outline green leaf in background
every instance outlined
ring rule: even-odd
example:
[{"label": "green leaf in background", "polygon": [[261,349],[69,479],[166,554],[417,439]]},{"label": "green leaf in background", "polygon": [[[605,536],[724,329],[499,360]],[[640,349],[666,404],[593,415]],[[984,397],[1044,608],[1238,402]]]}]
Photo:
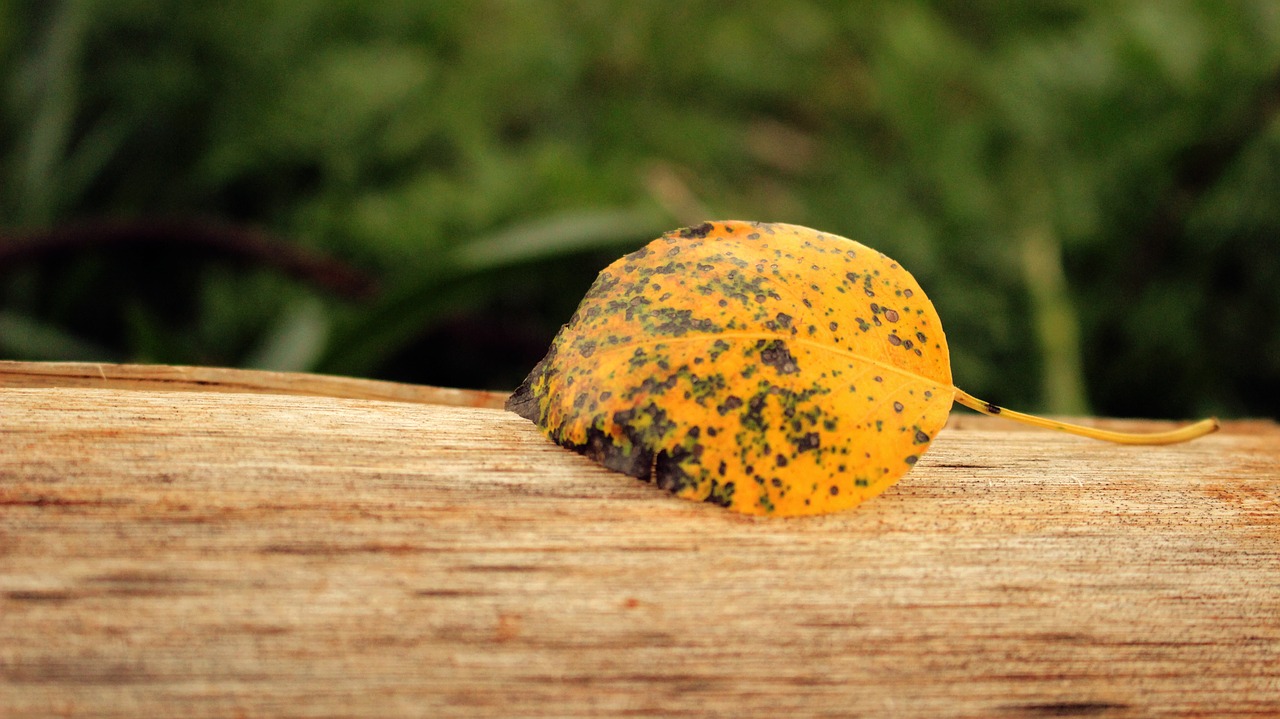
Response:
[{"label": "green leaf in background", "polygon": [[294,302],[284,308],[278,322],[260,341],[259,346],[249,353],[243,363],[245,367],[268,370],[301,372],[313,370],[326,346],[330,330],[330,322],[325,314],[323,304],[316,298],[305,298]]},{"label": "green leaf in background", "polygon": [[113,362],[119,360],[109,350],[82,339],[72,336],[61,329],[13,312],[0,311],[0,355],[8,357],[20,357],[48,361],[90,361]]},{"label": "green leaf in background", "polygon": [[571,212],[550,218],[524,223],[460,245],[453,250],[450,260],[462,271],[476,271],[590,250],[596,250],[644,240],[662,233],[671,220],[666,214],[657,210],[605,210]]}]

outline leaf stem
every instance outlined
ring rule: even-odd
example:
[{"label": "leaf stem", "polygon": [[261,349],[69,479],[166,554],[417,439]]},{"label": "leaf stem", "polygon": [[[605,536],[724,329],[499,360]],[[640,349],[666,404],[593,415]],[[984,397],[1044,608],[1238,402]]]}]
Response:
[{"label": "leaf stem", "polygon": [[1120,432],[1084,426],[1050,419],[1006,409],[974,397],[958,388],[955,388],[955,402],[986,415],[1002,417],[1031,425],[1070,433],[1099,440],[1135,445],[1160,445],[1184,442],[1215,432],[1220,428],[1217,418],[1206,419],[1170,431],[1147,433]]}]

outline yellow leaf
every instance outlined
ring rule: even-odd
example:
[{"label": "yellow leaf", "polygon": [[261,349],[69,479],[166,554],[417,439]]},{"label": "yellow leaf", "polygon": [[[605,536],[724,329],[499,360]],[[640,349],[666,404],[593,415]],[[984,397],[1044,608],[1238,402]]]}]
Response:
[{"label": "yellow leaf", "polygon": [[[508,402],[507,408],[535,422],[555,441],[620,472],[649,480],[683,498],[712,502],[746,514],[797,515],[827,513],[851,507],[886,490],[913,466],[945,423],[954,400],[993,414],[1002,410],[963,393],[952,385],[946,338],[934,307],[911,275],[886,255],[845,238],[793,225],[727,221],[670,232],[603,270],[546,355]],[[1111,434],[1005,411],[1005,415],[1115,441]]]}]

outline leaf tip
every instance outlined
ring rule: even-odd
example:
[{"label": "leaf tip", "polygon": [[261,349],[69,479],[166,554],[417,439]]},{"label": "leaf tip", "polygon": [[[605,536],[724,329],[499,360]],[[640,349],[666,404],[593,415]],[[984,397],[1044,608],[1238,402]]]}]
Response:
[{"label": "leaf tip", "polygon": [[534,392],[533,385],[543,373],[545,358],[537,364],[526,378],[512,393],[505,402],[505,409],[535,423],[539,423],[540,415],[540,403],[538,395]]}]

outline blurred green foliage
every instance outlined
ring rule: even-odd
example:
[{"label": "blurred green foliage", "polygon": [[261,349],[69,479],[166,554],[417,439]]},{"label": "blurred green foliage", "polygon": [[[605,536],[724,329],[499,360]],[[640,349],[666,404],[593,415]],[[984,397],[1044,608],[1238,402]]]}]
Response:
[{"label": "blurred green foliage", "polygon": [[[602,265],[667,229],[715,217],[795,222],[856,238],[902,261],[929,291],[948,329],[957,384],[989,400],[1027,409],[1143,416],[1280,415],[1280,40],[1280,6],[1271,0],[1041,0],[646,2],[618,0],[474,1],[245,0],[202,4],[158,0],[0,1],[0,250],[34,240],[38,249],[0,262],[0,357],[35,359],[101,359],[305,369],[445,384],[510,388],[534,363]],[[377,295],[356,300],[281,270],[271,257],[227,259],[175,235],[162,244],[92,243],[40,252],[64,226],[174,218],[217,218],[340,259],[378,279]]]}]

